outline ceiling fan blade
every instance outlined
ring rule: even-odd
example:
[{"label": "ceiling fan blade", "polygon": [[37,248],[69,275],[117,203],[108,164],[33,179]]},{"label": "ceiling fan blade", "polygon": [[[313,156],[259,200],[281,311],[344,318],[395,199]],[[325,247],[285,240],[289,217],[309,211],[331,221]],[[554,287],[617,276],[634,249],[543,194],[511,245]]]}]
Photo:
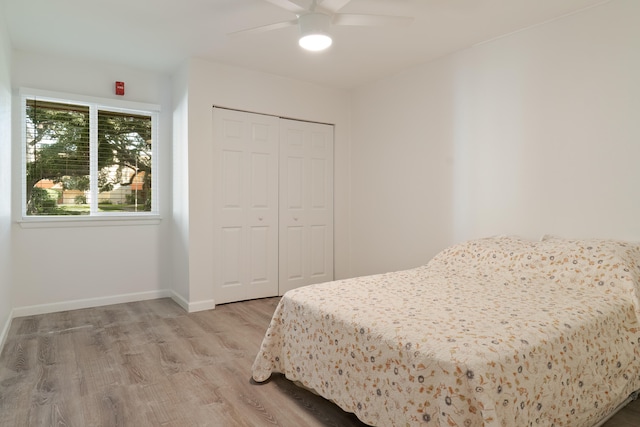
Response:
[{"label": "ceiling fan blade", "polygon": [[308,11],[307,9],[300,5],[292,1],[288,0],[264,0],[274,5],[294,13],[297,14],[303,13]]},{"label": "ceiling fan blade", "polygon": [[235,36],[249,34],[256,34],[268,31],[284,28],[292,26],[296,26],[299,20],[295,19],[293,20],[280,22],[251,28],[228,33],[227,36]]},{"label": "ceiling fan blade", "polygon": [[320,7],[323,9],[334,13],[338,11],[348,4],[351,0],[323,0],[319,2],[318,2]]},{"label": "ceiling fan blade", "polygon": [[409,26],[415,19],[410,17],[379,15],[353,14],[334,14],[333,24],[337,25],[360,26]]}]

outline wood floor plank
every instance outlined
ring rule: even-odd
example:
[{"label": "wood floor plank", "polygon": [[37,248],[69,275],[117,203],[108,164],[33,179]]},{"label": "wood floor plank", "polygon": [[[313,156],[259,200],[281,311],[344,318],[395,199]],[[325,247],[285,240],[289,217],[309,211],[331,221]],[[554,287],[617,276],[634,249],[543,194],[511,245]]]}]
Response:
[{"label": "wood floor plank", "polygon": [[84,425],[99,426],[120,426],[149,425],[146,419],[144,411],[140,411],[139,407],[146,405],[139,400],[136,392],[136,388],[124,385],[108,386],[99,392],[86,396],[82,400]]},{"label": "wood floor plank", "polygon": [[[170,299],[162,299],[18,318],[13,321],[0,357],[0,427],[31,426],[202,426],[247,427],[264,426],[287,427],[361,427],[366,426],[352,414],[346,413],[335,405],[276,374],[267,382],[258,385],[250,381],[252,363],[280,298],[258,300],[221,305],[212,310],[188,314]],[[636,427],[640,425],[640,401],[634,401],[607,422],[604,427]]]}]

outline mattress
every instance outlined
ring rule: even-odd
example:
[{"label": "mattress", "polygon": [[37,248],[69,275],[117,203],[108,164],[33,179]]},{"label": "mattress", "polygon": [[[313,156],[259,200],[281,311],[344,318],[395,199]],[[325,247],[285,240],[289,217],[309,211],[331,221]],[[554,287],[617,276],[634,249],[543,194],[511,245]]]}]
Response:
[{"label": "mattress", "polygon": [[255,381],[263,382],[275,371],[332,401],[368,424],[376,426],[592,426],[615,410],[631,393],[640,388],[640,302],[638,298],[640,247],[636,244],[605,240],[576,241],[553,238],[535,242],[509,237],[472,240],[446,249],[423,266],[409,270],[336,281],[296,289],[285,293],[274,313],[251,371]]}]

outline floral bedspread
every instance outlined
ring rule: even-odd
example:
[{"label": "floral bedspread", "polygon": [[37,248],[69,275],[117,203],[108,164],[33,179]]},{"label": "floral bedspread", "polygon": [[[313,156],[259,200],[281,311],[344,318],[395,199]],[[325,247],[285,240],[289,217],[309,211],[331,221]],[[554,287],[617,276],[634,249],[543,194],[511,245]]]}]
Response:
[{"label": "floral bedspread", "polygon": [[332,401],[370,426],[593,426],[640,387],[640,318],[639,281],[640,245],[604,240],[575,241],[552,238],[534,242],[508,236],[470,241],[444,250],[425,266],[409,270],[319,284],[286,292],[275,312],[253,366],[253,378],[259,382],[267,380],[272,372],[279,372]]}]

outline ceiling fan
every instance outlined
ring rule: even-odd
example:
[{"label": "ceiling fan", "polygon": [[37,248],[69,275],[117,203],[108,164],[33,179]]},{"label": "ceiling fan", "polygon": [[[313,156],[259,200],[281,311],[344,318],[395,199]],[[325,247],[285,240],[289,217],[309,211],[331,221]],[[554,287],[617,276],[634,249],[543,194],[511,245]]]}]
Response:
[{"label": "ceiling fan", "polygon": [[304,7],[301,0],[264,0],[293,13],[298,17],[296,19],[265,25],[233,32],[228,35],[252,34],[294,26],[298,26],[300,30],[299,44],[302,48],[313,51],[319,51],[328,48],[332,43],[330,30],[333,25],[356,26],[408,26],[414,19],[410,17],[382,15],[337,13],[352,0],[314,0],[304,2],[308,5]]}]

